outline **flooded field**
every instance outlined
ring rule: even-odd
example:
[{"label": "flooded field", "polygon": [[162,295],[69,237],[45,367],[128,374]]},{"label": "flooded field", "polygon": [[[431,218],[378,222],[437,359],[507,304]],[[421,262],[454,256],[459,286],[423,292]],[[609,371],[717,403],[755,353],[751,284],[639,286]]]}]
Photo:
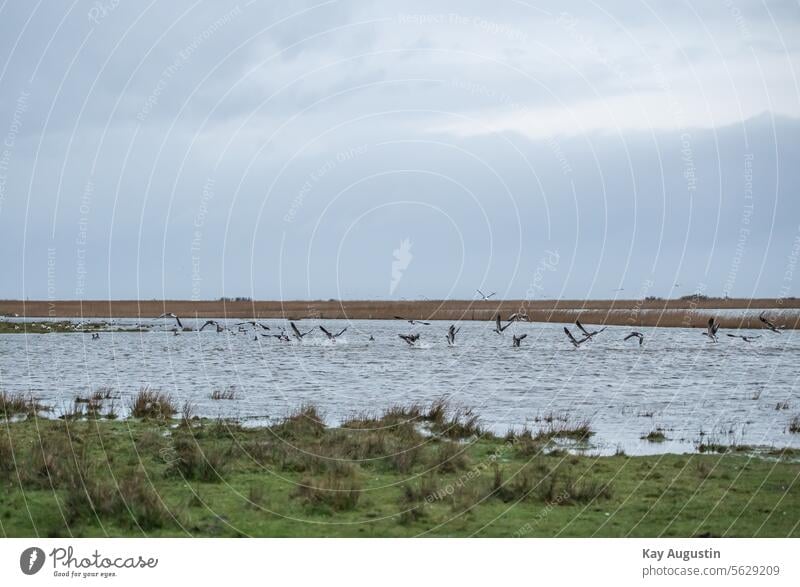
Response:
[{"label": "flooded field", "polygon": [[[646,336],[641,347],[636,339],[622,340],[632,329],[613,325],[576,349],[568,340],[561,324],[515,323],[498,336],[490,322],[463,322],[451,348],[445,337],[449,322],[435,321],[428,325],[379,320],[304,320],[296,323],[301,331],[314,330],[300,341],[295,339],[284,320],[262,320],[265,327],[237,324],[238,320],[219,320],[223,333],[210,326],[198,333],[205,320],[184,320],[176,336],[173,320],[93,320],[80,323],[80,329],[99,331],[99,339],[88,332],[0,334],[0,389],[8,393],[28,393],[54,408],[53,417],[71,409],[76,399],[109,387],[123,418],[131,399],[144,385],[167,392],[179,403],[192,402],[199,416],[234,418],[253,424],[273,422],[302,404],[316,404],[332,426],[351,414],[379,410],[395,404],[426,403],[446,396],[452,405],[472,408],[487,429],[499,434],[526,426],[535,430],[560,422],[589,422],[594,433],[584,450],[606,454],[622,449],[629,454],[688,452],[717,444],[800,448],[800,434],[790,431],[790,423],[800,412],[796,362],[800,352],[800,340],[791,329],[778,334],[765,330],[720,330],[718,343],[712,343],[695,328],[638,328]],[[317,328],[321,325],[333,333],[348,328],[334,344]],[[419,333],[419,342],[412,348],[397,335]],[[512,348],[512,335],[528,334],[519,348]],[[272,336],[285,327],[289,333],[289,343]],[[750,343],[725,334],[757,335]],[[23,332],[29,327],[19,318],[15,322]]]}]

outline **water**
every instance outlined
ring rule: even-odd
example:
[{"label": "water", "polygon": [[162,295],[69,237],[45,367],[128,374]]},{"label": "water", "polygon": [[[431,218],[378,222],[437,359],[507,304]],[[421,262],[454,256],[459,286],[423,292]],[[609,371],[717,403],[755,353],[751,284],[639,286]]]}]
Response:
[{"label": "water", "polygon": [[[568,414],[571,420],[589,419],[594,433],[589,451],[609,454],[620,448],[629,454],[694,451],[699,441],[800,448],[800,435],[788,432],[788,421],[800,412],[796,362],[800,341],[794,330],[776,334],[764,330],[739,332],[762,336],[751,344],[721,334],[719,344],[710,344],[698,329],[640,329],[646,337],[644,346],[622,339],[631,329],[613,326],[576,350],[569,343],[560,324],[515,323],[501,336],[492,332],[492,323],[463,322],[454,348],[447,347],[444,334],[449,323],[414,326],[398,321],[324,321],[328,330],[350,329],[333,345],[317,330],[302,342],[283,343],[273,338],[253,339],[253,333],[235,333],[235,321],[219,321],[233,327],[234,332],[216,333],[213,328],[173,336],[171,323],[151,320],[149,332],[102,333],[98,341],[82,333],[16,334],[0,335],[0,389],[28,393],[59,409],[71,406],[75,396],[85,396],[100,387],[112,387],[122,409],[139,389],[146,385],[171,393],[177,401],[192,400],[199,416],[235,417],[251,423],[272,423],[304,402],[318,405],[332,425],[351,414],[448,396],[454,404],[473,407],[486,427],[500,435],[510,428],[546,426],[541,420],[549,414]],[[212,390],[235,387],[236,400],[211,400]],[[656,428],[663,428],[667,442],[650,443],[640,438]],[[396,334],[420,332],[420,348],[409,347]],[[528,333],[521,348],[511,348],[511,333]],[[264,320],[276,334],[284,323],[278,320]],[[115,327],[137,326],[137,320],[116,320]],[[298,324],[303,331],[316,324],[306,319]],[[198,327],[194,320],[184,320],[184,327]],[[788,409],[775,409],[781,402],[788,402]]]}]

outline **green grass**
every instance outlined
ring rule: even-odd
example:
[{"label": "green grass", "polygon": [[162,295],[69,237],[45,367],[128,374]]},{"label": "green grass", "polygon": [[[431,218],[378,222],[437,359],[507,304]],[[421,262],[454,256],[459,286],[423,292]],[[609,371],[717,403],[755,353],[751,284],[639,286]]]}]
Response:
[{"label": "green grass", "polygon": [[360,536],[365,537],[424,536],[800,536],[800,468],[795,451],[776,452],[758,457],[741,453],[631,457],[623,455],[603,457],[575,456],[554,450],[550,440],[528,433],[500,438],[476,434],[476,425],[462,413],[458,425],[440,409],[396,408],[384,414],[350,418],[347,428],[327,428],[316,408],[306,405],[273,428],[248,429],[233,421],[140,419],[110,421],[103,419],[52,420],[31,418],[20,422],[2,422],[0,441],[0,536]]}]

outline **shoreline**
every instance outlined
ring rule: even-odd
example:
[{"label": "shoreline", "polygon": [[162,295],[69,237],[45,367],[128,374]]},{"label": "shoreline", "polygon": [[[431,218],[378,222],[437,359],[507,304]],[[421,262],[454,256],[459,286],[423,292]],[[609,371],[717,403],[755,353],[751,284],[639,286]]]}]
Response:
[{"label": "shoreline", "polygon": [[344,319],[361,320],[390,320],[396,317],[419,320],[466,321],[490,321],[499,313],[504,316],[520,311],[527,312],[530,322],[572,323],[578,316],[584,323],[641,327],[704,327],[709,317],[715,317],[722,328],[762,328],[757,315],[763,310],[780,317],[786,329],[800,329],[800,299],[788,298],[773,299],[691,298],[687,299],[623,300],[499,300],[495,301],[461,300],[391,301],[348,300],[286,301],[225,301],[151,300],[99,300],[87,301],[65,300],[42,301],[0,300],[0,318],[116,319],[121,318],[150,319],[168,311],[189,318],[274,319],[300,320],[305,319],[330,320]]}]

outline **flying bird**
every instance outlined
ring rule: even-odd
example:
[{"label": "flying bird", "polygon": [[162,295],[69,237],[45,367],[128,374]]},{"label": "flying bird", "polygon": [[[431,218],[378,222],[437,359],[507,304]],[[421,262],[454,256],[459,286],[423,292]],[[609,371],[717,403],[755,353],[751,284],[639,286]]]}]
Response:
[{"label": "flying bird", "polygon": [[303,340],[301,339],[312,332],[313,332],[314,328],[311,329],[306,332],[302,333],[299,330],[296,326],[294,322],[290,322],[290,326],[292,330],[294,335],[298,340]]},{"label": "flying bird", "polygon": [[161,319],[166,318],[172,318],[176,320],[178,327],[183,328],[183,326],[179,317],[175,314],[171,312],[167,313],[164,313],[157,318]]},{"label": "flying bird", "polygon": [[513,347],[520,347],[520,345],[521,341],[525,339],[527,336],[527,334],[524,334],[520,335],[513,335],[512,340]]},{"label": "flying bird", "polygon": [[567,327],[564,327],[564,331],[575,348],[577,348],[583,343],[591,338],[587,336],[577,341],[573,335]]},{"label": "flying bird", "polygon": [[777,333],[781,333],[780,329],[772,322],[764,316],[765,312],[762,312],[759,316],[759,321],[763,323],[767,328],[773,332]]},{"label": "flying bird", "polygon": [[716,335],[719,328],[719,324],[715,320],[713,317],[708,319],[708,323],[707,330],[701,334],[708,337],[712,342],[718,342],[717,335]]},{"label": "flying bird", "polygon": [[455,328],[454,324],[449,326],[446,336],[446,338],[449,346],[453,346],[455,342],[455,335],[459,332],[460,328]]},{"label": "flying bird", "polygon": [[496,295],[496,292],[493,292],[487,295],[483,293],[480,289],[476,289],[477,292],[481,297],[483,301],[487,301],[492,297]]},{"label": "flying bird", "polygon": [[279,334],[277,334],[267,335],[273,337],[277,339],[282,342],[290,342],[290,339],[285,330],[281,330],[283,331]]},{"label": "flying bird", "polygon": [[511,314],[508,318],[509,323],[510,322],[517,321],[529,321],[529,319],[527,313],[523,312],[516,312]]},{"label": "flying bird", "polygon": [[501,318],[499,312],[495,318],[495,328],[496,329],[492,330],[498,334],[502,334],[504,330],[508,328],[514,321],[509,322],[504,326],[501,325]]},{"label": "flying bird", "polygon": [[420,335],[419,334],[415,334],[407,335],[400,334],[398,336],[410,345],[412,346],[417,342],[420,337]]},{"label": "flying bird", "polygon": [[394,316],[395,319],[408,321],[407,322],[412,325],[419,324],[426,325],[430,325],[430,322],[412,319],[407,319],[403,317],[398,316]]},{"label": "flying bird", "polygon": [[327,338],[333,342],[336,342],[336,339],[344,333],[347,329],[347,327],[343,328],[339,333],[334,334],[330,332],[322,326],[319,326],[320,330],[325,334]]},{"label": "flying bird", "polygon": [[219,333],[224,331],[224,327],[220,325],[217,321],[213,320],[207,320],[199,330],[200,331],[202,332],[207,326],[212,326],[212,325],[216,327],[216,331]]},{"label": "flying bird", "polygon": [[245,321],[243,322],[237,323],[236,326],[249,325],[250,325],[254,328],[258,326],[265,330],[269,330],[271,329],[267,326],[259,322],[253,321]]},{"label": "flying bird", "polygon": [[751,341],[755,339],[760,338],[760,335],[756,336],[737,335],[728,333],[727,336],[733,338],[739,338],[746,342],[750,343]]},{"label": "flying bird", "polygon": [[599,331],[593,331],[589,332],[581,323],[580,320],[576,320],[575,324],[578,328],[585,336],[586,340],[590,340],[596,335],[604,331],[606,327],[601,328]]},{"label": "flying bird", "polygon": [[641,332],[633,331],[626,336],[625,336],[623,340],[626,341],[632,338],[638,338],[639,344],[640,347],[643,344],[644,336]]}]

